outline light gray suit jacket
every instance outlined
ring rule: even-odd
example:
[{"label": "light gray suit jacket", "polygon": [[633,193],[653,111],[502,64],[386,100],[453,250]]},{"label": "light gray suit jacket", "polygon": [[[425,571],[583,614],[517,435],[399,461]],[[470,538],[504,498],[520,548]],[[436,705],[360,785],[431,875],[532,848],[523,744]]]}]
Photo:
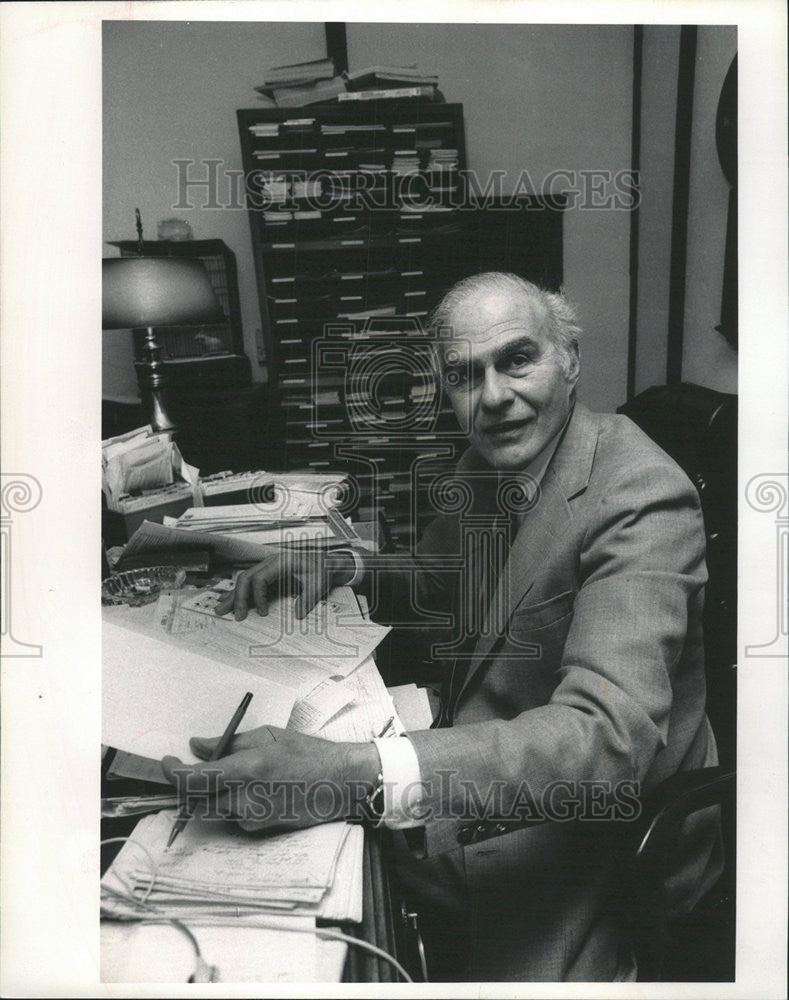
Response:
[{"label": "light gray suit jacket", "polygon": [[[578,403],[543,478],[537,502],[521,522],[494,600],[507,625],[478,639],[460,694],[452,727],[411,733],[427,792],[423,848],[427,859],[414,865],[427,881],[437,876],[448,896],[471,910],[475,936],[473,978],[505,980],[611,980],[621,971],[625,936],[617,883],[622,824],[606,822],[605,787],[625,810],[634,803],[634,784],[642,795],[675,771],[716,763],[715,743],[706,716],[701,620],[705,579],[704,532],[697,492],[678,466],[626,417],[594,414]],[[432,521],[419,544],[417,602],[439,611],[454,607],[458,573],[442,572],[435,559],[459,554],[462,516],[449,514]],[[716,850],[717,818],[706,813],[687,827],[687,847],[670,882],[671,899],[677,909],[692,903],[710,885],[720,866]],[[515,812],[527,819],[552,808],[569,819],[527,827],[509,822]],[[471,449],[458,464],[458,477],[473,477],[485,462]],[[487,799],[507,820],[469,815],[469,804]],[[572,812],[579,801],[586,816]]]}]

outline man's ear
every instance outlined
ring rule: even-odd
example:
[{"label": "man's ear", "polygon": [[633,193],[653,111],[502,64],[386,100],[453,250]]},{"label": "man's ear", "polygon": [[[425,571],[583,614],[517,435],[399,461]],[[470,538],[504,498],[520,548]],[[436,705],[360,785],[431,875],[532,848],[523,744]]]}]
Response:
[{"label": "man's ear", "polygon": [[567,352],[566,361],[567,361],[565,371],[567,381],[573,390],[580,376],[580,347],[575,343],[572,348]]}]

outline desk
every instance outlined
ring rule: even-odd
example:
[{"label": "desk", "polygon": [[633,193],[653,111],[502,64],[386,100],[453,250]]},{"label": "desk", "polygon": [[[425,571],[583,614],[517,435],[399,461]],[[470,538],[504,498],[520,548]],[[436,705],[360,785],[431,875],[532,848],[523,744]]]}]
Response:
[{"label": "desk", "polygon": [[[400,927],[402,920],[399,913],[399,897],[387,864],[390,851],[388,831],[368,830],[362,860],[362,923],[357,925],[338,925],[343,932],[367,942],[397,957],[403,953],[403,931]],[[396,982],[396,974],[388,963],[365,952],[350,947],[344,973],[345,981]],[[108,773],[113,762],[114,752],[108,750],[102,763],[102,793],[105,797],[161,792],[161,786],[139,781],[121,780],[109,780]],[[102,823],[102,838],[129,837],[140,818],[133,816],[117,819],[104,819]],[[106,870],[120,846],[111,843],[102,852],[102,872]],[[131,948],[142,951],[139,935]],[[112,934],[112,948],[118,948],[117,935]],[[139,969],[139,962],[131,961],[130,968]],[[229,968],[228,959],[225,953],[224,968]],[[346,879],[339,884],[354,884]],[[113,965],[116,971],[119,967],[113,958]],[[327,926],[319,920],[317,926]],[[339,971],[335,963],[335,974]]]},{"label": "desk", "polygon": [[[408,968],[403,957],[406,952],[406,929],[400,903],[400,897],[391,856],[391,835],[387,829],[366,830],[363,863],[363,895],[364,901],[363,920],[360,925],[349,923],[334,925],[347,934],[377,946],[392,955]],[[390,964],[367,951],[349,946],[342,977],[343,982],[396,982],[399,978]],[[106,773],[116,752],[110,748],[102,762],[101,795],[121,795],[161,791],[161,787],[127,779],[108,781]],[[101,840],[130,836],[140,817],[133,816],[117,818],[103,818],[101,822]],[[103,875],[122,846],[119,842],[102,846],[100,858],[101,874]],[[334,926],[325,921],[318,921],[318,926]]]}]

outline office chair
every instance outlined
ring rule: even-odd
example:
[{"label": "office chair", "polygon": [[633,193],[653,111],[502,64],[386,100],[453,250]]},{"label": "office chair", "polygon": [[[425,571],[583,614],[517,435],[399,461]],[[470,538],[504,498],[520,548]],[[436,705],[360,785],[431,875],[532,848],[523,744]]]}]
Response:
[{"label": "office chair", "polygon": [[[634,934],[640,981],[734,981],[736,820],[736,678],[737,484],[737,397],[688,383],[649,388],[619,408],[680,465],[697,488],[704,517],[709,578],[705,593],[704,631],[708,714],[718,745],[720,766],[680,773],[666,780],[642,803],[642,817],[631,850],[629,875],[633,902]],[[664,879],[677,850],[682,820],[699,810],[720,805],[725,869],[716,884],[688,915],[673,923],[669,919]]]}]

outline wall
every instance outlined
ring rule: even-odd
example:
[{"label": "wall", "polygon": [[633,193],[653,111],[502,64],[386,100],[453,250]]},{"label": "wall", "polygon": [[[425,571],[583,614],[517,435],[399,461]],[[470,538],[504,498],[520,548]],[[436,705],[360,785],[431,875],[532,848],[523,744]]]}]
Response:
[{"label": "wall", "polygon": [[[197,238],[221,238],[236,253],[246,350],[259,380],[265,373],[256,363],[255,331],[261,328],[248,218],[244,210],[208,209],[205,188],[190,191],[196,207],[189,210],[171,208],[178,201],[176,159],[219,159],[231,170],[242,170],[235,110],[257,104],[253,87],[261,83],[269,66],[325,56],[325,31],[323,23],[168,22],[105,21],[103,37],[103,231],[105,241],[136,238],[134,208],[141,209],[146,238],[155,239],[157,221],[175,216],[189,221]],[[129,333],[114,332],[103,337],[105,396],[137,399]],[[193,177],[206,178],[205,168],[197,165]],[[105,246],[102,251],[109,257],[118,251]]]},{"label": "wall", "polygon": [[[625,399],[628,322],[630,211],[593,205],[600,199],[588,192],[582,171],[627,171],[630,166],[633,30],[628,26],[348,23],[347,30],[350,68],[383,63],[413,63],[438,74],[445,98],[464,104],[468,166],[484,181],[494,171],[503,171],[502,191],[509,194],[521,180],[521,190],[567,190],[578,202],[565,213],[565,287],[579,306],[586,334],[580,396],[595,409],[612,410]],[[193,188],[195,208],[176,211],[176,158],[219,159],[230,170],[242,169],[234,110],[255,105],[254,87],[272,65],[325,55],[323,23],[145,22],[104,22],[104,239],[133,238],[135,207],[140,206],[148,237],[154,237],[158,220],[174,215],[188,219],[197,238],[222,237],[237,254],[246,347],[258,379],[266,373],[257,363],[256,333],[260,325],[248,222],[244,211],[205,208],[205,190]],[[728,189],[717,159],[714,140],[715,109],[722,81],[736,47],[735,27],[699,27],[694,101],[683,378],[726,391],[736,391],[737,356],[714,330],[719,314]],[[639,248],[637,391],[665,380],[677,62],[680,29],[668,25],[644,28],[642,104],[642,193]],[[129,334],[116,333],[103,338],[105,395],[136,398]]]},{"label": "wall", "polygon": [[715,118],[720,90],[737,46],[736,27],[699,27],[693,113],[694,129],[691,159],[687,278],[684,326],[683,379],[726,392],[737,392],[737,354],[714,328],[720,321],[722,280],[729,188],[719,163],[715,141]]},{"label": "wall", "polygon": [[[247,219],[243,212],[200,209],[175,211],[175,158],[220,158],[233,170],[241,167],[234,109],[255,104],[254,87],[270,66],[325,55],[323,24],[266,23],[107,22],[104,39],[104,239],[134,238],[134,206],[140,206],[148,237],[155,237],[156,221],[174,215],[188,219],[197,238],[220,237],[237,253],[247,352],[255,360],[254,332],[260,325]],[[504,25],[347,24],[350,67],[354,68],[381,62],[418,63],[423,69],[438,72],[446,99],[464,103],[469,166],[483,176],[496,169],[507,171],[502,190],[509,194],[524,167],[533,183],[523,188],[542,191],[550,172],[564,169],[583,188],[579,170],[627,170],[630,156],[632,29],[624,26],[600,27]],[[587,336],[580,396],[594,408],[610,409],[624,400],[626,371],[629,213],[576,207],[565,214],[565,281],[568,294],[579,304]],[[106,335],[104,351],[105,394],[136,397],[128,334]],[[555,181],[554,190],[568,190],[567,177]],[[203,192],[195,189],[196,203],[203,204]]]},{"label": "wall", "polygon": [[[698,30],[693,106],[693,127],[691,151],[682,379],[722,391],[737,392],[737,354],[713,328],[719,323],[729,188],[719,164],[715,142],[715,118],[719,93],[737,44],[735,26],[701,26]],[[644,30],[642,101],[642,198],[639,223],[638,344],[636,355],[636,392],[666,381],[670,252],[679,31],[676,27],[648,26]]]},{"label": "wall", "polygon": [[[464,104],[468,166],[484,178],[493,170],[505,170],[504,193],[510,193],[524,168],[538,191],[545,190],[553,170],[573,173],[582,195],[586,183],[578,172],[601,169],[613,172],[629,169],[632,89],[632,28],[625,26],[402,24],[347,24],[349,63],[354,68],[383,63],[418,64],[421,69],[437,73],[445,99]],[[625,400],[629,285],[629,212],[607,208],[575,207],[565,213],[565,284],[568,295],[578,304],[586,334],[579,396],[594,409],[611,410]],[[556,178],[553,190],[568,190],[567,178]]]},{"label": "wall", "polygon": [[680,27],[645,27],[643,38],[642,61],[640,188],[638,263],[637,335],[635,375],[635,392],[666,381],[666,364],[672,219],[673,175],[678,61]]}]

